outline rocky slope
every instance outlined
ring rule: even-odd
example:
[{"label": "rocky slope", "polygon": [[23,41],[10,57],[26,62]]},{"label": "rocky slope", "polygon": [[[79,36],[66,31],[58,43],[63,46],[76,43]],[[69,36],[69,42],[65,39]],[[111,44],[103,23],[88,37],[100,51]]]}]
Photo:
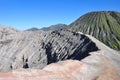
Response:
[{"label": "rocky slope", "polygon": [[73,30],[82,32],[86,34],[92,35],[93,36],[104,43],[105,44],[110,47],[117,50],[120,50],[120,14],[119,12],[111,11],[99,11],[97,12],[91,12],[86,14],[82,16],[74,22],[71,24],[70,24],[68,28]]},{"label": "rocky slope", "polygon": [[[105,53],[102,51],[98,51],[96,52],[91,52],[89,56],[80,61],[76,60],[71,60],[61,61],[57,63],[53,63],[47,66],[41,70],[31,69],[22,69],[14,70],[10,72],[4,73],[0,73],[0,80],[119,80],[120,78],[120,64],[113,63],[116,62],[120,63],[120,55],[117,54]],[[116,59],[111,59],[111,57],[110,56],[108,57],[107,55],[111,55],[111,56],[115,58]]]},{"label": "rocky slope", "polygon": [[[45,32],[41,30],[35,31],[19,31],[9,27],[0,27],[0,80],[51,80],[100,80],[111,80],[109,79],[115,80],[119,80],[120,78],[120,54],[116,51],[108,47],[99,41],[95,38],[89,35],[84,34],[80,32],[75,32],[70,30],[66,30],[50,31]],[[101,51],[98,50],[103,50]],[[92,51],[97,51],[95,52]]]},{"label": "rocky slope", "polygon": [[40,69],[44,67],[48,64],[55,62],[62,61],[60,60],[73,59],[80,60],[89,55],[88,53],[92,51],[96,51],[99,49],[94,42],[87,37],[87,36],[71,31],[67,30],[52,31],[46,32],[38,30],[40,31],[38,31],[32,32],[34,31],[21,31],[15,30],[11,28],[1,28],[0,33],[0,56],[0,71],[3,72],[8,71],[13,69],[24,68],[36,68]]}]

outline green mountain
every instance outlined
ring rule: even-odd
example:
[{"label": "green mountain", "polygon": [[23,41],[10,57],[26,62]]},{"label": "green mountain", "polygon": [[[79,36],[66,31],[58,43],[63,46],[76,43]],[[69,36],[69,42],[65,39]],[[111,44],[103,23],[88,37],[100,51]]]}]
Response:
[{"label": "green mountain", "polygon": [[47,31],[52,30],[59,30],[67,27],[67,25],[65,24],[55,24],[57,25],[52,25],[48,27],[41,28],[41,30]]},{"label": "green mountain", "polygon": [[52,25],[48,27],[44,27],[40,29],[35,27],[25,30],[26,31],[36,31],[41,30],[45,31],[56,30],[65,29],[63,28],[69,27],[65,24],[55,24],[57,25]]},{"label": "green mountain", "polygon": [[91,35],[98,39],[110,47],[117,50],[120,50],[120,14],[119,12],[111,11],[98,11],[94,12],[90,12],[82,16],[74,22],[71,24],[70,24],[68,28],[73,30],[83,32],[83,33]]},{"label": "green mountain", "polygon": [[27,31],[36,31],[40,29],[34,27],[32,28],[25,30]]}]

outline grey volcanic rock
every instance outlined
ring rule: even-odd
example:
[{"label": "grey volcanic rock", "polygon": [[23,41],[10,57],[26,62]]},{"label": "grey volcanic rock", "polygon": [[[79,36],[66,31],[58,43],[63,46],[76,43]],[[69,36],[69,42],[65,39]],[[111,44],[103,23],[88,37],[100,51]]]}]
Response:
[{"label": "grey volcanic rock", "polygon": [[[60,61],[57,63],[53,63],[47,66],[41,70],[35,69],[19,69],[15,70],[5,73],[0,73],[0,80],[119,80],[120,78],[120,64],[114,64],[115,61],[118,62],[116,61],[120,62],[120,55],[115,53],[116,54],[107,53],[107,54],[102,51],[98,51],[89,53],[91,55],[87,57],[80,61],[76,60],[70,60]],[[111,57],[106,56],[108,55],[108,54],[117,59],[112,60]]]},{"label": "grey volcanic rock", "polygon": [[[80,32],[76,32],[68,30],[51,31],[45,32],[41,30],[37,31],[19,31],[12,28],[7,28],[2,27],[0,30],[0,59],[0,80],[51,80],[111,80],[119,80],[120,78],[120,54],[116,51],[108,47],[99,41],[95,38],[89,35],[83,34]],[[103,51],[98,51],[101,49]],[[6,72],[7,73],[2,73],[2,72]],[[97,51],[95,52],[92,51]]]},{"label": "grey volcanic rock", "polygon": [[75,59],[80,60],[89,55],[88,53],[92,51],[97,51],[98,49],[98,48],[94,42],[93,42],[87,37],[78,33],[67,30],[53,31],[45,32],[40,30],[38,31],[32,32],[34,31],[21,31],[15,30],[11,28],[3,28],[5,29],[1,29],[1,33],[0,36],[2,36],[0,40],[0,70],[1,72],[6,71],[13,70],[11,69],[26,68],[35,68],[40,69],[51,63],[56,62],[63,60],[70,59]]},{"label": "grey volcanic rock", "polygon": [[[26,68],[41,69],[45,67],[47,65],[51,63],[57,62],[63,60],[71,59],[75,60],[79,60],[83,59],[88,56],[89,56],[88,52],[96,51],[100,49],[104,49],[102,50],[106,52],[104,53],[109,53],[109,52],[113,54],[117,52],[105,46],[104,47],[102,43],[98,42],[90,37],[83,34],[78,33],[73,31],[67,30],[51,31],[45,32],[41,30],[37,31],[19,31],[12,28],[7,28],[2,27],[0,30],[0,52],[0,72],[4,72],[16,69],[22,68]],[[113,57],[110,55],[108,55],[108,57]],[[116,64],[118,63],[116,62],[115,62]],[[111,58],[114,59],[116,58]],[[99,44],[101,45],[98,45]]]}]

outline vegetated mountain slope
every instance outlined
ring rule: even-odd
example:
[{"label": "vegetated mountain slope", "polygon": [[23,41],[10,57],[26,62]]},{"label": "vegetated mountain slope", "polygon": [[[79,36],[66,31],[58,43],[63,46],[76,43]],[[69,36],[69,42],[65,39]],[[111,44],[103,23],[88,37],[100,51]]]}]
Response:
[{"label": "vegetated mountain slope", "polygon": [[63,28],[69,27],[65,24],[55,24],[57,25],[52,25],[48,27],[44,27],[40,29],[34,27],[26,30],[24,31],[36,31],[41,30],[45,31],[56,30],[65,29]]},{"label": "vegetated mountain slope", "polygon": [[98,39],[104,43],[108,46],[114,49],[119,50],[120,50],[120,14],[119,12],[111,11],[98,11],[96,12],[91,12],[86,14],[82,16],[81,17],[71,24],[70,24],[68,28],[73,30],[83,32],[83,33],[91,35]]},{"label": "vegetated mountain slope", "polygon": [[52,25],[48,27],[44,27],[40,29],[46,31],[53,30],[58,30],[66,28],[68,26],[65,24],[55,24],[57,25]]},{"label": "vegetated mountain slope", "polygon": [[32,28],[25,30],[27,31],[36,31],[40,29],[34,27]]}]

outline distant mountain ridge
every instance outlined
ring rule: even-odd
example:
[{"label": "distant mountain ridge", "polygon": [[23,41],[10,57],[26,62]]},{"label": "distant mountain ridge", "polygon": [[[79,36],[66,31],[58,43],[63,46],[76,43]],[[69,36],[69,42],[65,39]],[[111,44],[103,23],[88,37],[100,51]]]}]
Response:
[{"label": "distant mountain ridge", "polygon": [[34,27],[26,30],[27,31],[35,31],[40,30],[38,28]]},{"label": "distant mountain ridge", "polygon": [[66,28],[68,26],[65,24],[55,24],[57,25],[52,25],[48,27],[44,27],[40,29],[46,31],[53,30],[58,30]]},{"label": "distant mountain ridge", "polygon": [[72,30],[83,32],[83,33],[91,35],[98,39],[110,47],[117,50],[120,50],[120,13],[115,11],[97,11],[95,12],[90,12],[82,16],[74,22],[71,24],[70,24],[68,28]]},{"label": "distant mountain ridge", "polygon": [[45,31],[56,30],[65,29],[63,28],[69,27],[65,24],[54,24],[56,25],[52,25],[48,27],[44,27],[40,29],[35,27],[25,30],[27,31],[34,31],[41,30]]}]

